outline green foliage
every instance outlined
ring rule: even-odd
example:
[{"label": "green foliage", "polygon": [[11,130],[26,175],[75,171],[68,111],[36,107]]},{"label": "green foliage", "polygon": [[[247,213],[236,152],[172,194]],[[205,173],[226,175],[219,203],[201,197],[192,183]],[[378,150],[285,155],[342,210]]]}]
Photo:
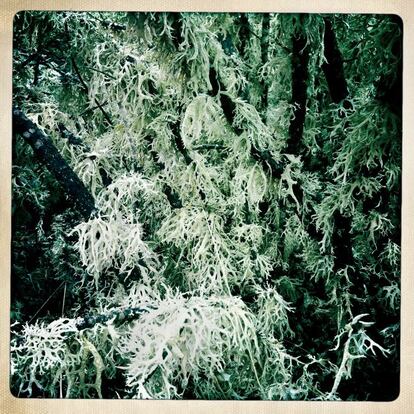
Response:
[{"label": "green foliage", "polygon": [[[13,160],[12,322],[11,383],[15,395],[72,398],[164,398],[318,400],[394,399],[398,393],[400,252],[401,106],[395,99],[401,77],[401,28],[393,16],[335,15],[152,13],[22,12],[15,17],[14,102],[43,130],[94,197],[97,213],[84,220],[47,169],[40,164],[20,135],[15,137]],[[292,100],[293,42],[300,37],[310,58],[306,70],[306,112],[302,137],[288,152],[292,138],[289,129],[298,104]],[[334,104],[326,75],[326,21],[332,25],[343,66],[347,89],[347,98]],[[386,373],[390,383],[377,384],[378,373]]]}]

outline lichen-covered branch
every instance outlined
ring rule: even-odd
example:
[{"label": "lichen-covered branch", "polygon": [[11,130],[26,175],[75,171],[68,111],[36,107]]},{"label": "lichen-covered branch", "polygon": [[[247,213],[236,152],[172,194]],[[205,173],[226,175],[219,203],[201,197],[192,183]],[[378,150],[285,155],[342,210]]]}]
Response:
[{"label": "lichen-covered branch", "polygon": [[58,181],[63,188],[68,197],[74,201],[80,211],[85,217],[89,217],[95,209],[94,199],[79,178],[69,166],[48,137],[18,108],[13,108],[13,132],[22,136],[25,141],[31,146],[36,157],[42,162]]},{"label": "lichen-covered branch", "polygon": [[102,324],[112,319],[113,319],[115,323],[120,323],[129,322],[135,319],[144,313],[149,311],[151,308],[145,308],[135,307],[133,308],[128,308],[121,310],[115,310],[110,312],[106,314],[88,315],[77,320],[76,326],[79,330],[91,328],[98,323]]}]

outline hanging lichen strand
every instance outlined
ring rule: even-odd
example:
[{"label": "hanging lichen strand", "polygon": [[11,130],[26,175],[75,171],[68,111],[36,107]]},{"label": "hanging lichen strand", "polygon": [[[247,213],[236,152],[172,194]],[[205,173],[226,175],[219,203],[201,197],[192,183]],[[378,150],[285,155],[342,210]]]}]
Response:
[{"label": "hanging lichen strand", "polygon": [[22,12],[14,20],[14,106],[24,113],[68,170],[91,208],[85,209],[68,194],[64,180],[57,179],[47,154],[40,154],[34,141],[29,147],[24,130],[15,129],[13,153],[13,194],[11,387],[19,397],[261,399],[290,400],[391,400],[398,396],[400,264],[401,85],[401,24],[394,16],[338,15]]}]

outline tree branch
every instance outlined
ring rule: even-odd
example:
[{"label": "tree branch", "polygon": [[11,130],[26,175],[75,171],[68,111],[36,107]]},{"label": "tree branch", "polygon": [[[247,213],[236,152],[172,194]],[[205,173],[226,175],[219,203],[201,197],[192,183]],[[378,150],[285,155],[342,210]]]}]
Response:
[{"label": "tree branch", "polygon": [[[190,165],[193,161],[187,149],[184,145],[181,137],[179,125],[180,126],[179,120],[174,123],[170,124],[172,133],[173,133],[175,143],[176,147],[183,157],[187,166]],[[201,199],[205,201],[205,194],[202,190],[201,187],[198,191]]]},{"label": "tree branch", "polygon": [[173,123],[170,124],[171,130],[173,134],[176,147],[178,150],[182,155],[187,165],[190,165],[193,161],[183,143],[180,133],[180,124],[178,120],[177,122]]},{"label": "tree branch", "polygon": [[23,112],[16,108],[13,108],[13,133],[21,135],[23,138],[32,148],[36,157],[41,161],[54,176],[63,188],[66,194],[75,202],[83,216],[87,218],[95,211],[95,204],[92,196],[79,178],[69,166],[60,154],[50,139],[40,130],[38,126],[28,119]]},{"label": "tree branch", "polygon": [[269,169],[272,177],[276,178],[280,178],[280,177],[284,170],[284,167],[279,163],[274,160],[271,154],[268,150],[260,151],[253,146],[251,148],[251,155],[256,161],[260,162],[265,170]]}]

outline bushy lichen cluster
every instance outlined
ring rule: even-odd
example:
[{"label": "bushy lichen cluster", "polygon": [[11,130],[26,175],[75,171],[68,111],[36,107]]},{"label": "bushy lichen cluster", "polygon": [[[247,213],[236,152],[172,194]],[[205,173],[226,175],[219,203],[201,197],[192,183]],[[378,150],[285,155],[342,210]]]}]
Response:
[{"label": "bushy lichen cluster", "polygon": [[[46,133],[95,199],[96,211],[88,218],[82,218],[72,202],[18,135],[14,142],[13,205],[14,209],[11,370],[12,391],[19,396],[95,398],[316,399],[395,399],[398,387],[401,129],[401,105],[395,97],[401,75],[401,27],[393,16],[260,14],[21,12],[15,18],[14,102]],[[339,54],[347,92],[337,103],[327,76],[327,46]],[[302,108],[295,98],[298,73],[302,73],[306,108],[303,125],[293,126]],[[390,382],[381,388],[375,377],[389,371]],[[336,45],[327,45],[328,30],[334,33]]]}]

